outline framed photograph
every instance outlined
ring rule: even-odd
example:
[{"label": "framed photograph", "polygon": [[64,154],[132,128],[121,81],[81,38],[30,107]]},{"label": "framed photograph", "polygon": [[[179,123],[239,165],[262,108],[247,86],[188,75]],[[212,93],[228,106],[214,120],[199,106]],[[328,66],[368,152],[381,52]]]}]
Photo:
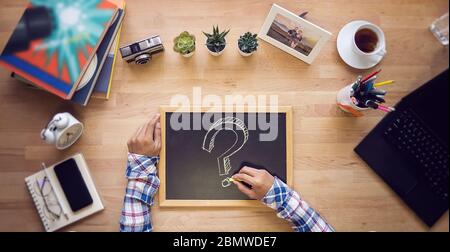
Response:
[{"label": "framed photograph", "polygon": [[316,25],[281,7],[275,4],[274,3],[259,33],[259,37],[265,41],[286,52],[300,59],[309,64],[313,62],[320,52],[322,48],[332,35],[331,33]]}]

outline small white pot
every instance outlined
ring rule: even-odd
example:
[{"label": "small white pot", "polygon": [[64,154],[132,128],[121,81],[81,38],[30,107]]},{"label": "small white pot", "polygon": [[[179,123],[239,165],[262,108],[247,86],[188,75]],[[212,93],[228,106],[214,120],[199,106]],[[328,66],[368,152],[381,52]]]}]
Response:
[{"label": "small white pot", "polygon": [[247,53],[243,52],[238,46],[238,50],[241,56],[246,57],[248,57],[254,54],[255,51],[254,51],[250,53]]},{"label": "small white pot", "polygon": [[181,54],[183,57],[188,58],[192,57],[195,53],[195,51],[193,51],[187,54]]},{"label": "small white pot", "polygon": [[207,48],[209,53],[212,55],[217,57],[218,56],[222,55],[225,50],[225,47],[223,50],[219,52],[215,52],[211,51]]}]

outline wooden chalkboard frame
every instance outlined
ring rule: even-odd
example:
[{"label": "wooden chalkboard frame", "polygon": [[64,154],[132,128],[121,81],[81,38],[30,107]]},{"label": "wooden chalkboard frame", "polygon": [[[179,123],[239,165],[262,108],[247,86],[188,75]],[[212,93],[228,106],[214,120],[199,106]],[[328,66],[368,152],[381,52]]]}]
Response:
[{"label": "wooden chalkboard frame", "polygon": [[[230,108],[217,109],[213,110],[208,108],[194,109],[180,109],[179,107],[161,106],[160,111],[161,116],[160,119],[162,138],[162,146],[160,156],[160,161],[158,165],[160,183],[159,194],[159,206],[162,207],[260,207],[264,205],[256,200],[170,200],[166,198],[166,150],[165,146],[166,140],[166,113],[175,112],[195,112],[237,112],[235,113],[269,112],[274,111],[267,107],[264,111],[259,108],[246,107],[242,109]],[[277,114],[282,113],[286,114],[286,164],[287,168],[286,175],[286,181],[289,186],[293,188],[293,129],[292,106],[279,106],[277,109]]]}]

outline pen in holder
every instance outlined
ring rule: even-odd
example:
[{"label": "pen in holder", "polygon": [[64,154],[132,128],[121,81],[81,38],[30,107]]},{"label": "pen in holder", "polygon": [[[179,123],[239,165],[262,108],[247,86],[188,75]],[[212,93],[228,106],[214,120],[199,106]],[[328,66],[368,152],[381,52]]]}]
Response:
[{"label": "pen in holder", "polygon": [[339,108],[346,112],[351,114],[356,117],[360,117],[364,115],[362,112],[370,109],[366,107],[365,108],[357,106],[357,101],[356,101],[353,96],[353,92],[354,92],[352,87],[356,82],[343,88],[338,92],[337,97],[337,103]]},{"label": "pen in holder", "polygon": [[355,82],[345,87],[338,92],[337,97],[337,103],[339,107],[344,111],[349,113],[356,117],[360,117],[364,115],[362,112],[370,109],[379,110],[388,113],[396,110],[395,108],[382,105],[386,102],[385,95],[388,93],[384,90],[378,89],[379,87],[389,85],[395,82],[391,80],[375,83],[377,76],[381,71],[381,69],[374,72],[363,78],[360,75]]}]

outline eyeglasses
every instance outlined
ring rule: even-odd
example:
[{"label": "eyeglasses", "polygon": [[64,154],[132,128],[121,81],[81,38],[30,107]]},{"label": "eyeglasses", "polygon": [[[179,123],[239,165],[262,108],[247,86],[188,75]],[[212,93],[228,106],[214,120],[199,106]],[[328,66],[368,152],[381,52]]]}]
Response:
[{"label": "eyeglasses", "polygon": [[48,220],[53,221],[59,220],[62,214],[62,209],[58,201],[47,176],[45,176],[41,181],[37,178],[35,185],[35,190],[38,194],[43,200],[44,204],[45,207],[43,212],[45,216]]}]

